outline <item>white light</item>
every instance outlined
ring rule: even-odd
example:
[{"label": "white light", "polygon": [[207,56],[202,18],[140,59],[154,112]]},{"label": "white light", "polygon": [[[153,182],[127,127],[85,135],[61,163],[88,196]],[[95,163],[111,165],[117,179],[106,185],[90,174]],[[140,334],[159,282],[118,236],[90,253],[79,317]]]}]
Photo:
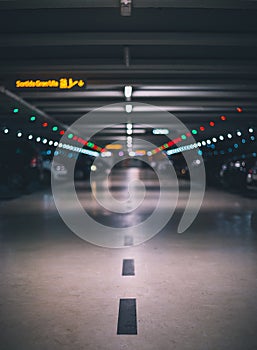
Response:
[{"label": "white light", "polygon": [[150,152],[149,150],[147,153],[147,156],[151,156],[152,154],[151,150]]},{"label": "white light", "polygon": [[132,94],[132,86],[125,86],[124,90],[124,94],[126,98],[131,98]]},{"label": "white light", "polygon": [[58,142],[56,142],[58,141],[54,142],[54,146],[58,146]]},{"label": "white light", "polygon": [[31,140],[33,139],[33,135],[29,134],[31,135],[28,135],[28,139]]},{"label": "white light", "polygon": [[17,135],[17,137],[22,137],[22,132],[18,132]]},{"label": "white light", "polygon": [[208,143],[206,144],[211,144],[211,141],[209,140],[205,141]]},{"label": "white light", "polygon": [[254,129],[253,131],[253,128],[249,128],[249,133],[253,133]]},{"label": "white light", "polygon": [[211,140],[215,143],[217,142],[217,139],[215,137]]},{"label": "white light", "polygon": [[135,156],[135,152],[134,151],[130,151],[129,154],[129,156],[134,157]]},{"label": "white light", "polygon": [[232,135],[230,133],[226,136],[230,139],[232,138]]},{"label": "white light", "polygon": [[7,128],[6,128],[2,131],[6,134],[10,133],[9,132],[9,129]]},{"label": "white light", "polygon": [[130,135],[133,133],[132,129],[127,129],[127,134]]},{"label": "white light", "polygon": [[206,146],[206,142],[204,141],[202,141],[202,145],[205,146]]},{"label": "white light", "polygon": [[47,139],[43,139],[42,143],[45,144],[47,143]]},{"label": "white light", "polygon": [[91,171],[96,171],[97,169],[96,165],[91,165]]},{"label": "white light", "polygon": [[199,147],[203,146],[202,145],[201,142],[198,142],[197,145]]},{"label": "white light", "polygon": [[239,131],[237,131],[237,135],[240,136],[243,134]]},{"label": "white light", "polygon": [[132,141],[132,137],[130,136],[128,136],[127,139],[127,141]]},{"label": "white light", "polygon": [[36,140],[38,142],[40,142],[41,138],[39,137],[37,137]]},{"label": "white light", "polygon": [[53,141],[51,139],[49,142],[50,147],[52,144],[53,146]]},{"label": "white light", "polygon": [[59,147],[62,148],[63,144],[61,143],[59,143]]},{"label": "white light", "polygon": [[131,123],[127,123],[126,127],[128,128],[126,129],[132,129],[132,124]]},{"label": "white light", "polygon": [[224,140],[224,136],[222,135],[220,135],[219,138],[220,140]]},{"label": "white light", "polygon": [[167,129],[153,129],[152,133],[156,135],[162,134],[165,135],[169,134],[169,130]]},{"label": "white light", "polygon": [[133,106],[129,104],[127,104],[126,106],[125,104],[125,109],[127,113],[131,113],[133,108]]},{"label": "white light", "polygon": [[102,152],[101,155],[103,157],[111,157],[112,155],[113,154],[109,151],[107,152]]}]

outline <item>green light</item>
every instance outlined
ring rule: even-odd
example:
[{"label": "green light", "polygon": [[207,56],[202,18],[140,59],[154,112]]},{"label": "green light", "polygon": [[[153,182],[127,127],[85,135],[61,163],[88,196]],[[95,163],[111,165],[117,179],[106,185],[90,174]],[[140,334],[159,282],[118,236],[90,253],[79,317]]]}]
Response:
[{"label": "green light", "polygon": [[30,122],[31,120],[32,122],[36,120],[36,117],[35,116],[31,116],[30,118]]},{"label": "green light", "polygon": [[72,133],[68,135],[68,138],[71,139],[73,138],[73,134]]},{"label": "green light", "polygon": [[52,129],[53,131],[57,131],[58,129],[58,127],[57,126],[53,126]]},{"label": "green light", "polygon": [[192,134],[196,135],[197,134],[197,130],[193,129],[195,130],[192,130]]},{"label": "green light", "polygon": [[186,135],[183,134],[181,137],[182,140],[186,140],[187,136],[186,138]]},{"label": "green light", "polygon": [[13,111],[13,113],[18,113],[19,111],[19,109],[18,108],[14,108]]},{"label": "green light", "polygon": [[87,146],[91,148],[94,147],[94,143],[90,142],[89,141],[87,145],[89,145]]}]

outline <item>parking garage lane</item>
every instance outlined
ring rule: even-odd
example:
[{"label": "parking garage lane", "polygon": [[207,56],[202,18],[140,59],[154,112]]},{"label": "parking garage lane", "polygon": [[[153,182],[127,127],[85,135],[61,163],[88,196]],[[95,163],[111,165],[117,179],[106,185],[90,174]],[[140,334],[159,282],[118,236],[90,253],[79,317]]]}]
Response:
[{"label": "parking garage lane", "polygon": [[[152,239],[138,246],[116,249],[98,247],[81,240],[66,227],[56,210],[51,192],[39,192],[13,200],[1,202],[0,251],[0,324],[2,349],[43,349],[141,349],[145,350],[168,349],[234,349],[255,349],[257,345],[256,327],[257,321],[256,295],[257,289],[257,229],[251,225],[257,200],[214,189],[207,189],[201,211],[192,226],[183,234],[176,233],[177,226],[188,196],[188,182],[181,182],[181,191],[177,210],[174,216],[162,231]],[[117,334],[117,330],[120,300],[135,299],[137,310],[137,334]],[[138,219],[143,218],[151,212],[158,194],[156,181],[148,171],[141,169],[138,173],[145,174],[149,181],[147,202],[136,214]],[[96,219],[104,220],[105,213],[100,211],[85,183],[78,183],[80,199]],[[117,198],[124,195],[124,175],[123,170],[116,175],[113,190]],[[133,277],[122,277],[123,260],[133,260],[136,273]],[[121,226],[123,220],[128,224],[129,218],[108,214],[108,222]]]}]

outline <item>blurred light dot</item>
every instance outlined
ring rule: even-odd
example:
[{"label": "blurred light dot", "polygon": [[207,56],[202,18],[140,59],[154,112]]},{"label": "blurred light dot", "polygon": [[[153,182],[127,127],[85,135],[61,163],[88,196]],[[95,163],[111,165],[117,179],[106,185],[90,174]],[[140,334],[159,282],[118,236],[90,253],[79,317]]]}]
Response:
[{"label": "blurred light dot", "polygon": [[237,135],[240,136],[243,134],[239,131],[237,131]]},{"label": "blurred light dot", "polygon": [[254,129],[253,131],[253,128],[249,128],[248,132],[249,131],[251,133],[253,133]]},{"label": "blurred light dot", "polygon": [[58,142],[56,142],[58,141],[54,142],[54,146],[58,146]]},{"label": "blurred light dot", "polygon": [[209,124],[212,128],[215,124],[212,120]]},{"label": "blurred light dot", "polygon": [[49,155],[51,154],[51,150],[47,150],[46,154]]},{"label": "blurred light dot", "polygon": [[230,153],[234,150],[232,148],[228,148],[228,152]]},{"label": "blurred light dot", "polygon": [[202,145],[201,142],[198,142],[197,145],[199,147],[203,146]]},{"label": "blurred light dot", "polygon": [[17,135],[17,137],[22,137],[22,132],[18,132]]},{"label": "blurred light dot", "polygon": [[224,115],[223,115],[219,118],[224,121],[227,119]]},{"label": "blurred light dot", "polygon": [[254,158],[255,157],[257,156],[257,153],[253,152],[252,154]]},{"label": "blurred light dot", "polygon": [[43,128],[44,127],[47,127],[49,125],[47,124],[49,123],[46,122],[42,123]]},{"label": "blurred light dot", "polygon": [[62,129],[60,132],[60,135],[64,135],[65,133],[64,129],[63,131]]},{"label": "blurred light dot", "polygon": [[192,132],[192,134],[196,135],[197,134],[197,130],[193,129]]},{"label": "blurred light dot", "polygon": [[58,129],[58,127],[57,126],[53,126],[52,129],[53,131],[57,131]]},{"label": "blurred light dot", "polygon": [[232,138],[232,134],[229,133],[227,136],[230,140]]},{"label": "blurred light dot", "polygon": [[206,141],[209,146],[211,143],[211,141],[209,139]]},{"label": "blurred light dot", "polygon": [[186,135],[182,134],[184,135],[181,135],[181,139],[184,140],[186,140],[187,136],[186,138]]},{"label": "blurred light dot", "polygon": [[39,137],[37,137],[36,140],[38,142],[40,142],[41,138]]},{"label": "blurred light dot", "polygon": [[29,134],[31,135],[28,135],[28,138],[29,140],[33,139],[33,135]]},{"label": "blurred light dot", "polygon": [[31,116],[30,118],[30,122],[31,120],[32,122],[36,120],[36,117],[35,116]]},{"label": "blurred light dot", "polygon": [[243,139],[241,141],[243,144],[247,142],[245,141],[247,140]]},{"label": "blurred light dot", "polygon": [[9,129],[7,128],[6,128],[2,131],[6,134],[10,133],[9,132]]},{"label": "blurred light dot", "polygon": [[236,108],[237,112],[242,113],[243,111],[244,110],[240,107],[238,107]]},{"label": "blurred light dot", "polygon": [[42,143],[45,144],[47,143],[47,139],[43,139]]},{"label": "blurred light dot", "polygon": [[222,135],[220,135],[219,138],[220,140],[224,140],[224,136]]},{"label": "blurred light dot", "polygon": [[18,108],[14,108],[13,111],[13,113],[18,113],[19,111],[19,109]]},{"label": "blurred light dot", "polygon": [[53,145],[53,141],[51,139],[49,142],[49,145]]},{"label": "blurred light dot", "polygon": [[234,148],[238,148],[239,147],[238,144],[234,144]]},{"label": "blurred light dot", "polygon": [[199,131],[204,131],[206,129],[202,126],[201,125],[199,129],[201,130]]},{"label": "blurred light dot", "polygon": [[202,156],[201,155],[204,153],[200,150],[198,150],[198,155]]},{"label": "blurred light dot", "polygon": [[206,142],[204,141],[202,141],[202,145],[205,146],[206,144]]},{"label": "blurred light dot", "polygon": [[212,140],[213,142],[217,142],[217,138],[216,140],[215,136]]},{"label": "blurred light dot", "polygon": [[68,138],[71,139],[72,139],[74,135],[71,133],[69,135],[68,133]]},{"label": "blurred light dot", "polygon": [[255,137],[253,136],[251,136],[251,140],[254,141],[255,139]]}]

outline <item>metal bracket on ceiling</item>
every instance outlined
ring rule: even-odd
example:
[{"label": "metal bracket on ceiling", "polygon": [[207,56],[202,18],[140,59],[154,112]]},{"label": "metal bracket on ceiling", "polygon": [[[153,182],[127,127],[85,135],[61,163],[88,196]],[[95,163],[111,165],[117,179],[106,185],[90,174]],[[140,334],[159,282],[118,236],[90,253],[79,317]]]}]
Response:
[{"label": "metal bracket on ceiling", "polygon": [[121,16],[131,16],[132,2],[132,0],[120,0],[120,12]]}]

